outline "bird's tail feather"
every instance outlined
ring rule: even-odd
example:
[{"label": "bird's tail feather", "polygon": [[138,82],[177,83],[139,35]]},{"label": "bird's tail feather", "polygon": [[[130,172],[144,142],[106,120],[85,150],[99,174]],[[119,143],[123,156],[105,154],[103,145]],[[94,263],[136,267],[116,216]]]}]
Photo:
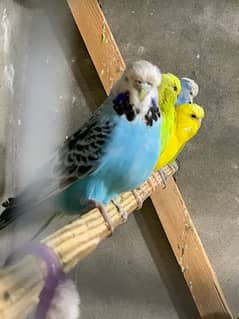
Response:
[{"label": "bird's tail feather", "polygon": [[12,206],[15,200],[15,198],[14,197],[10,197],[2,203],[2,207],[6,208],[10,206],[11,204]]},{"label": "bird's tail feather", "polygon": [[4,228],[5,228],[12,223],[18,218],[26,213],[28,211],[23,208],[20,209],[18,206],[9,206],[1,213],[0,218],[0,230]]}]

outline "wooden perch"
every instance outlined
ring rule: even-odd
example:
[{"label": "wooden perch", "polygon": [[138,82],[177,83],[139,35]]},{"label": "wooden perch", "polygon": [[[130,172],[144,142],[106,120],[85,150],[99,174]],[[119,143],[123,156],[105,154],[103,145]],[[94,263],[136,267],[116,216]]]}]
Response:
[{"label": "wooden perch", "polygon": [[[10,266],[0,269],[0,319],[19,319],[19,313],[22,319],[31,312],[38,301],[38,296],[43,286],[44,279],[46,275],[46,270],[44,262],[35,257],[28,255]],[[81,260],[88,255],[106,238],[111,234],[101,214],[98,209],[94,209],[70,223],[43,240],[42,242],[52,249],[57,255],[65,272],[69,272]],[[140,197],[144,200],[151,195],[154,190],[159,186],[163,187],[162,179],[158,173],[154,173],[137,191]],[[131,192],[121,194],[120,201],[122,208],[130,214],[136,210],[138,205],[135,195]],[[115,206],[111,203],[107,206],[107,210],[112,219],[115,228],[121,224],[122,220]],[[165,168],[165,173],[168,177],[175,173],[177,169],[177,164]]]}]

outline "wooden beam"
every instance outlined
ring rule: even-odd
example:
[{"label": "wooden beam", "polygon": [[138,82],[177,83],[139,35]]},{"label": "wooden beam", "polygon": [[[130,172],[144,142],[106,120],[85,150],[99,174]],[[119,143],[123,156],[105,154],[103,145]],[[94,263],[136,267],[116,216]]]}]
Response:
[{"label": "wooden beam", "polygon": [[86,46],[107,94],[109,94],[110,90],[114,83],[118,80],[125,68],[125,64],[117,45],[111,32],[109,26],[101,9],[97,0],[67,0],[72,13]]},{"label": "wooden beam", "polygon": [[207,255],[186,207],[184,201],[176,184],[171,177],[168,183],[166,189],[162,189],[158,188],[151,196],[152,201],[156,210],[174,253],[180,267],[202,318],[219,319],[227,319],[232,318],[232,316],[226,302],[221,289]]},{"label": "wooden beam", "polygon": [[[179,191],[172,178],[165,190],[157,189],[151,198],[155,209],[159,217],[178,262],[181,268],[185,278],[202,318],[228,319],[232,317],[214,272],[195,228]],[[93,62],[107,94],[108,95],[112,85],[117,81],[124,69],[125,65],[109,27],[97,1],[95,0],[68,0],[73,16],[77,24]]]}]

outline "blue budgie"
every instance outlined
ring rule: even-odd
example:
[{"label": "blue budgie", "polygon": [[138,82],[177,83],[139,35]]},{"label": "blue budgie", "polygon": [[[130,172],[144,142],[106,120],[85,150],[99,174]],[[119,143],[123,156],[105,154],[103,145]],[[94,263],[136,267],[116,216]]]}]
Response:
[{"label": "blue budgie", "polygon": [[189,103],[189,104],[193,103],[193,99],[198,95],[199,87],[197,83],[193,80],[189,78],[184,77],[180,79],[181,85],[181,91],[177,99],[176,104],[177,105],[186,104],[184,103]]},{"label": "blue budgie", "polygon": [[149,177],[152,171],[160,152],[160,138],[159,134],[161,122],[160,113],[158,105],[158,93],[157,88],[161,82],[161,74],[159,68],[144,60],[135,62],[127,68],[122,77],[112,90],[111,94],[83,127],[65,141],[56,151],[51,158],[39,171],[32,183],[18,196],[10,199],[3,204],[5,208],[0,217],[0,229],[5,227],[26,212],[43,203],[47,203],[52,209],[63,211],[70,214],[81,214],[94,207],[99,208],[109,228],[113,230],[112,222],[104,206],[117,197],[120,193],[135,189]]}]

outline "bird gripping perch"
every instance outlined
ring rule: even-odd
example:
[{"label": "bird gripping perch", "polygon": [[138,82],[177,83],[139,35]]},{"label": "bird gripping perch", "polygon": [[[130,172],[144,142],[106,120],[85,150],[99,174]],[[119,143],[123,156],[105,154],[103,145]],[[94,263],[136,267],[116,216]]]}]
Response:
[{"label": "bird gripping perch", "polygon": [[[0,319],[19,319],[19,313],[23,318],[33,310],[38,301],[39,294],[43,286],[46,273],[46,268],[45,263],[36,257],[28,255],[19,260],[17,263],[0,269]],[[68,224],[43,240],[42,242],[54,251],[58,257],[64,271],[67,272],[74,268],[77,263],[92,252],[102,241],[111,234],[103,218],[98,209],[94,209]],[[162,180],[158,173],[154,173],[137,191],[140,197],[144,200],[151,195],[155,187],[162,186]],[[120,203],[123,209],[130,214],[139,206],[135,196],[131,191],[120,195]],[[111,203],[106,207],[113,222],[114,229],[122,223],[122,218],[114,205]],[[177,169],[177,164],[165,168],[165,172],[167,176],[173,175]]]}]

